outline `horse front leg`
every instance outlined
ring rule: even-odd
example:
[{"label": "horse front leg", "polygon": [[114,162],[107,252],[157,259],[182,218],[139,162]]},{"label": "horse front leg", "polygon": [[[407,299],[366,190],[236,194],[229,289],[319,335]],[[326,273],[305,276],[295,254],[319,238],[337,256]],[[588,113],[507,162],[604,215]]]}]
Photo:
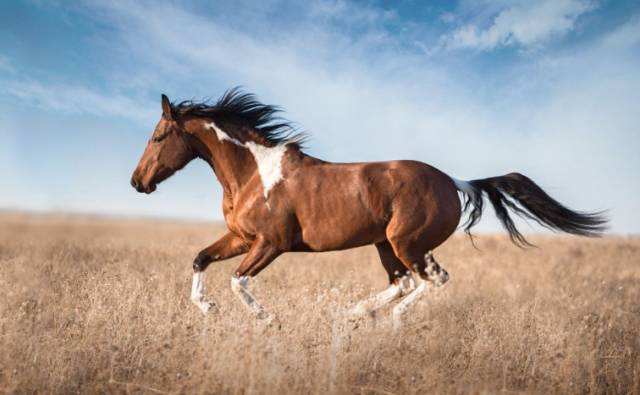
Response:
[{"label": "horse front leg", "polygon": [[248,246],[243,240],[233,233],[228,232],[217,241],[208,247],[204,249],[198,254],[193,263],[193,274],[191,294],[190,299],[205,314],[209,312],[215,305],[213,302],[205,300],[204,293],[204,271],[208,266],[212,262],[231,258],[244,253],[248,251]]},{"label": "horse front leg", "polygon": [[232,290],[244,305],[259,319],[268,319],[268,322],[273,318],[255,298],[249,289],[249,282],[250,278],[256,275],[276,258],[280,253],[280,251],[262,238],[258,238],[251,247],[247,255],[234,274],[231,280],[231,286]]}]

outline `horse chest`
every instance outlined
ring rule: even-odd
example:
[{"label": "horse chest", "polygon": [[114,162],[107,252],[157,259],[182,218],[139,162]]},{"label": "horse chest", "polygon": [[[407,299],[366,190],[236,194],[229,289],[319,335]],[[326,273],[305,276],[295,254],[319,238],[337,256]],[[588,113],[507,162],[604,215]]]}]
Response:
[{"label": "horse chest", "polygon": [[291,215],[287,215],[287,207],[272,201],[270,205],[264,200],[257,199],[253,204],[238,205],[224,216],[229,230],[240,236],[245,240],[250,242],[258,236],[262,236],[280,246],[285,247],[290,245],[294,236],[291,232],[292,226],[290,222],[292,218]]},{"label": "horse chest", "polygon": [[254,239],[261,231],[263,227],[261,224],[265,221],[264,215],[261,215],[260,211],[256,208],[248,208],[245,206],[237,206],[225,214],[225,220],[229,229],[230,230],[240,236],[244,239],[249,241]]}]

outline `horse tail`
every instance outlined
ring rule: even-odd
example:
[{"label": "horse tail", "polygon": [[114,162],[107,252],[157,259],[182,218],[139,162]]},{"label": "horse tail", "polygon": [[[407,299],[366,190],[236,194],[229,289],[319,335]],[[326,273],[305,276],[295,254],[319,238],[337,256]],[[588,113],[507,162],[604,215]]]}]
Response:
[{"label": "horse tail", "polygon": [[471,237],[470,229],[479,222],[483,211],[483,198],[485,193],[493,207],[498,218],[509,234],[511,241],[520,247],[533,246],[524,237],[516,227],[510,215],[509,210],[523,218],[533,220],[544,227],[554,230],[582,236],[595,237],[600,236],[606,228],[607,220],[603,212],[584,212],[574,211],[566,207],[551,197],[541,188],[529,178],[519,173],[511,173],[506,175],[469,181],[462,181],[453,179],[457,189],[465,195],[462,212],[470,212],[467,220],[463,223],[464,231]]}]

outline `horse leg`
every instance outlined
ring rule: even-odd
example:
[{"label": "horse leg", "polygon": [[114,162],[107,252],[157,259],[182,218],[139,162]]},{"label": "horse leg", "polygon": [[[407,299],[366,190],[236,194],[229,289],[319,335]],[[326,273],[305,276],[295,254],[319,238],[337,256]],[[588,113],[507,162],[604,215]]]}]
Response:
[{"label": "horse leg", "polygon": [[249,249],[249,245],[242,239],[233,233],[228,232],[218,240],[209,246],[199,252],[193,263],[193,267],[194,271],[203,271],[213,262],[227,259],[246,253]]},{"label": "horse leg", "polygon": [[403,313],[427,291],[428,281],[438,284],[443,284],[448,278],[445,271],[438,267],[430,255],[429,263],[425,259],[425,254],[442,244],[455,230],[459,222],[460,214],[459,202],[456,196],[445,188],[436,188],[432,185],[423,185],[428,189],[421,195],[417,196],[412,193],[399,195],[394,203],[394,214],[387,225],[386,234],[396,256],[406,268],[419,274],[418,279],[419,284],[414,291],[405,297],[393,310],[393,318],[396,329],[400,324],[400,319]]},{"label": "horse leg", "polygon": [[348,312],[351,317],[357,317],[372,313],[405,294],[409,293],[415,286],[414,280],[410,273],[398,258],[394,255],[392,247],[388,241],[375,244],[384,268],[388,275],[389,281],[389,287],[383,291],[360,302]]},{"label": "horse leg", "polygon": [[419,273],[420,277],[424,280],[434,284],[437,288],[443,285],[449,280],[449,275],[447,271],[438,264],[433,256],[432,252],[430,250],[425,256],[425,264],[423,268],[420,268]]},{"label": "horse leg", "polygon": [[249,290],[248,284],[250,278],[256,275],[276,258],[280,254],[279,250],[271,245],[263,239],[260,238],[255,241],[244,260],[237,269],[231,280],[231,286],[232,290],[244,305],[259,319],[272,318]]},{"label": "horse leg", "polygon": [[415,290],[394,307],[393,312],[393,325],[395,331],[401,326],[401,318],[407,309],[419,299],[421,295],[427,291],[427,284],[430,283],[437,287],[441,286],[448,281],[449,277],[448,273],[436,262],[430,250],[422,259],[411,258],[407,262],[415,262],[412,267],[419,275],[419,283]]},{"label": "horse leg", "polygon": [[401,318],[404,313],[409,307],[411,305],[416,302],[419,298],[427,289],[427,282],[421,279],[417,287],[396,305],[393,309],[392,315],[393,323],[393,329],[398,330],[401,325]]},{"label": "horse leg", "polygon": [[217,241],[208,247],[204,249],[198,254],[193,263],[193,274],[191,294],[190,299],[205,314],[214,306],[213,302],[205,300],[204,293],[204,271],[211,262],[230,258],[246,252],[248,248],[244,241],[232,233],[227,233]]},{"label": "horse leg", "polygon": [[211,301],[206,300],[204,296],[204,272],[194,272],[192,279],[192,287],[191,291],[190,300],[201,310],[203,314],[207,314],[215,305],[215,303]]},{"label": "horse leg", "polygon": [[426,243],[420,243],[415,241],[422,239],[415,236],[419,228],[412,232],[406,232],[407,228],[403,229],[397,227],[392,229],[395,234],[391,234],[389,239],[395,255],[403,264],[408,269],[419,274],[417,287],[411,292],[399,303],[394,308],[392,314],[394,329],[398,329],[401,324],[401,317],[407,309],[419,299],[427,290],[427,284],[422,275],[425,271],[426,265],[424,255]]}]

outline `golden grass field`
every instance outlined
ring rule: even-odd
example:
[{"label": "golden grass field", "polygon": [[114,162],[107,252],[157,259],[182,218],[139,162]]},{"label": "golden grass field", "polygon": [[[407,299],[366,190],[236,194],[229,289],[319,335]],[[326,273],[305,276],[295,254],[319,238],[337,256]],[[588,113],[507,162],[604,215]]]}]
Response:
[{"label": "golden grass field", "polygon": [[595,240],[570,237],[539,236],[531,238],[540,248],[523,251],[510,244],[504,235],[478,237],[479,252],[460,234],[435,251],[437,259],[452,275],[445,287],[428,293],[406,314],[403,327],[395,334],[391,328],[390,309],[358,322],[346,321],[343,312],[353,303],[386,287],[386,277],[373,247],[323,254],[285,254],[256,278],[252,286],[256,297],[280,319],[281,327],[256,324],[229,289],[229,278],[240,258],[212,265],[207,272],[207,293],[219,304],[219,312],[205,316],[189,302],[191,263],[197,252],[215,239],[223,230],[219,224],[139,220],[122,220],[74,216],[2,213],[0,219],[0,392],[109,393],[354,393],[359,394],[524,392],[531,393],[640,393],[640,238],[610,237]]}]

